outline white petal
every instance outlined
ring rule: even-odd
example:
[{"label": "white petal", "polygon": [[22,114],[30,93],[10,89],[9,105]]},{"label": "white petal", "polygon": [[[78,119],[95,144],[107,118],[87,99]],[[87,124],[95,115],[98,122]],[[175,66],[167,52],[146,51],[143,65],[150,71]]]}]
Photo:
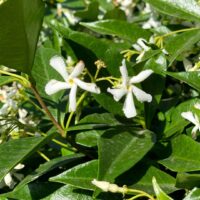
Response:
[{"label": "white petal", "polygon": [[139,46],[143,47],[141,48],[144,49],[146,51],[147,51],[151,48],[147,46],[144,42],[148,42],[144,39],[143,38],[139,38],[137,41],[138,45],[139,43]]},{"label": "white petal", "polygon": [[137,44],[134,44],[132,45],[134,49],[140,52],[141,50],[142,52],[142,50],[141,46]]},{"label": "white petal", "polygon": [[66,71],[66,66],[65,62],[62,57],[58,56],[55,56],[51,58],[50,61],[50,65],[62,76],[64,80],[67,80],[68,76],[67,69]]},{"label": "white petal", "polygon": [[114,89],[108,88],[107,91],[108,92],[112,94],[114,98],[115,101],[119,101],[126,93],[126,90],[122,88],[116,88]]},{"label": "white petal", "polygon": [[108,191],[110,184],[109,182],[103,181],[99,181],[95,179],[92,181],[92,184],[96,186],[102,190],[106,192],[108,192]]},{"label": "white petal", "polygon": [[193,106],[197,109],[200,110],[200,103],[197,103]]},{"label": "white petal", "polygon": [[125,59],[123,59],[122,62],[122,66],[120,66],[120,70],[122,77],[122,84],[125,85],[127,84],[128,80],[128,74],[126,66]]},{"label": "white petal", "polygon": [[94,93],[99,94],[100,92],[100,88],[98,87],[97,86],[95,83],[88,83],[84,82],[77,78],[74,78],[74,81],[78,86],[84,90]]},{"label": "white petal", "polygon": [[148,94],[142,90],[134,86],[132,86],[132,90],[134,94],[138,101],[143,102],[148,101],[146,102],[151,102],[152,100],[152,96],[149,94]]},{"label": "white petal", "polygon": [[137,75],[132,77],[130,80],[131,83],[139,83],[143,81],[150,76],[153,72],[152,70],[145,70],[141,72]]},{"label": "white petal", "polygon": [[23,169],[25,165],[20,163],[18,164],[13,168],[17,170]]},{"label": "white petal", "polygon": [[194,124],[196,124],[196,121],[194,116],[192,112],[190,111],[186,112],[182,112],[181,115],[181,116]]},{"label": "white petal", "polygon": [[137,114],[134,103],[132,93],[130,92],[128,92],[126,96],[125,103],[124,101],[123,111],[126,117],[128,118],[135,117]]},{"label": "white petal", "polygon": [[74,83],[70,91],[69,96],[69,112],[75,112],[76,110],[76,99],[77,85],[75,84]]},{"label": "white petal", "polygon": [[59,81],[53,79],[51,80],[46,84],[45,88],[45,92],[49,95],[51,95],[61,90],[65,89],[69,89],[70,87],[70,85],[68,83]]},{"label": "white petal", "polygon": [[12,175],[11,177],[11,173],[9,173],[4,177],[4,181],[7,186],[12,189],[14,187],[15,183],[13,180]]},{"label": "white petal", "polygon": [[85,66],[83,61],[79,61],[74,68],[71,74],[70,73],[70,77],[74,78],[75,77],[79,76],[82,72]]}]

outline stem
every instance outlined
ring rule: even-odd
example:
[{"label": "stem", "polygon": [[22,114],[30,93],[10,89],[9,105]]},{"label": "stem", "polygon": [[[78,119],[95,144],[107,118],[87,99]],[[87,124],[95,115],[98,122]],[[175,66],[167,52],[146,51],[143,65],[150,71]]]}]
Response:
[{"label": "stem", "polygon": [[147,193],[143,191],[134,189],[127,189],[127,194],[134,193],[132,194],[139,193],[138,196],[139,194],[148,198],[151,200],[155,200],[154,197],[153,197]]},{"label": "stem", "polygon": [[135,196],[134,196],[127,200],[132,200],[136,199],[140,197],[141,197],[145,196],[143,194],[139,194]]},{"label": "stem", "polygon": [[43,153],[39,151],[37,151],[38,154],[48,162],[49,161],[51,160]]},{"label": "stem", "polygon": [[55,119],[49,110],[39,94],[39,93],[36,88],[32,83],[30,86],[30,87],[32,90],[36,98],[40,104],[42,108],[43,108],[45,112],[48,116],[52,122],[58,130],[61,136],[64,137],[65,137],[65,132],[59,124]]},{"label": "stem", "polygon": [[186,32],[187,31],[199,29],[200,28],[185,28],[187,29],[176,30],[178,31],[173,31],[164,35],[160,36],[164,38],[165,37],[167,37],[174,34],[182,32]]},{"label": "stem", "polygon": [[[64,137],[67,137],[67,129],[69,128],[71,120],[74,114],[74,112],[71,112],[68,118],[65,129],[65,133]],[[77,102],[77,108],[79,106],[84,99],[88,92],[86,90],[81,96]]]}]

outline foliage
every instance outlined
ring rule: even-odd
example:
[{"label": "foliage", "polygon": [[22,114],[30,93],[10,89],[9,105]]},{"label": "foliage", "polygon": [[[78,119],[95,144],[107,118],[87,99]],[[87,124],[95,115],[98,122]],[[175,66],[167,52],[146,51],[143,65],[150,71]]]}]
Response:
[{"label": "foliage", "polygon": [[130,1],[122,0],[36,0],[32,1],[20,0],[0,0],[0,161],[0,199],[33,200],[42,199],[46,200],[55,199],[86,200],[95,199],[99,200],[142,199],[161,200],[180,199],[187,200],[200,199],[200,101],[199,97],[200,41],[200,2],[196,0],[134,0]]}]

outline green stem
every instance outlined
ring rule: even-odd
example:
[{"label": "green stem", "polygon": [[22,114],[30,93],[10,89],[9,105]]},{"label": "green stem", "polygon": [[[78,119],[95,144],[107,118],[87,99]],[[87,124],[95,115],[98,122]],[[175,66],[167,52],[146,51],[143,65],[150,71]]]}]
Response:
[{"label": "green stem", "polygon": [[169,33],[165,34],[160,37],[164,37],[162,38],[167,37],[174,34],[182,32],[186,32],[192,30],[196,30],[200,28],[185,28],[187,29],[176,30],[178,31],[173,31]]},{"label": "green stem", "polygon": [[49,161],[51,160],[43,153],[39,151],[37,151],[38,154],[48,162]]},{"label": "green stem", "polygon": [[134,194],[138,193],[139,196],[139,194],[144,196],[150,199],[151,200],[155,200],[154,197],[153,197],[147,193],[143,191],[134,189],[128,189],[127,187],[127,194]]},{"label": "green stem", "polygon": [[65,137],[65,132],[59,124],[55,119],[49,110],[39,94],[39,93],[36,88],[32,83],[30,86],[30,87],[32,90],[36,98],[40,104],[42,108],[43,108],[45,112],[48,116],[54,125],[58,130],[61,136],[64,137]]}]

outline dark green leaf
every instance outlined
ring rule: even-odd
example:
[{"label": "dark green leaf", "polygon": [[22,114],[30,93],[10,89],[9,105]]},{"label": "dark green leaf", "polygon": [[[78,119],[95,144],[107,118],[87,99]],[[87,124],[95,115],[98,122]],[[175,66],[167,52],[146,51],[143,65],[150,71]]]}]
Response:
[{"label": "dark green leaf", "polygon": [[117,36],[126,40],[128,40],[132,44],[136,42],[138,38],[143,38],[148,39],[150,35],[150,32],[141,28],[137,25],[132,23],[129,23],[125,21],[115,20],[101,20],[103,21],[99,21],[87,23],[82,23],[80,24],[98,33],[109,35]]},{"label": "dark green leaf", "polygon": [[97,188],[90,182],[97,177],[98,165],[98,160],[92,160],[92,161],[85,163],[81,164],[62,173],[54,177],[50,178],[50,181],[52,181],[67,184],[84,189],[86,189],[91,190]]},{"label": "dark green leaf", "polygon": [[40,165],[36,170],[24,178],[20,183],[15,189],[16,190],[17,190],[27,184],[35,180],[44,174],[50,171],[54,170],[54,169],[64,165],[75,163],[81,162],[80,161],[83,157],[82,155],[78,154],[73,154],[75,155],[63,156],[65,157],[56,158],[45,163]]},{"label": "dark green leaf", "polygon": [[88,34],[82,32],[74,31],[70,29],[60,25],[58,27],[58,25],[53,28],[57,29],[60,34],[64,37],[77,43],[92,51],[97,57],[97,58],[102,60],[106,63],[107,68],[112,75],[119,75],[118,65],[119,66],[121,65],[122,55],[120,55],[120,52],[125,49],[129,48],[131,46],[124,43],[122,44],[113,42],[108,40],[96,38]]},{"label": "dark green leaf", "polygon": [[193,0],[154,0],[144,0],[154,6],[157,9],[161,12],[172,16],[184,19],[191,21],[199,21],[200,19],[200,7],[197,1]]},{"label": "dark green leaf", "polygon": [[192,71],[188,72],[166,72],[166,74],[179,80],[184,82],[185,83],[189,85],[195,89],[199,91],[200,91],[200,86],[199,82],[200,72],[196,71]]},{"label": "dark green leaf", "polygon": [[16,140],[12,140],[8,142],[4,143],[0,145],[0,159],[1,163],[0,168],[0,182],[6,174],[11,170],[19,163],[21,162],[45,143],[52,137],[52,133],[51,135],[44,137],[38,137],[24,138]]},{"label": "dark green leaf", "polygon": [[200,159],[199,161],[200,153],[200,144],[189,137],[185,135],[180,135],[171,141],[171,152],[170,156],[164,159],[159,161],[159,163],[163,165],[169,169],[173,171],[180,172],[186,172],[200,170]]},{"label": "dark green leaf", "polygon": [[104,133],[101,138],[99,142],[99,169],[98,180],[104,180],[113,182],[115,178],[121,174],[135,165],[138,161],[142,159],[145,154],[150,150],[154,143],[153,135],[151,131],[145,130],[134,130],[136,129],[117,130],[113,129]]},{"label": "dark green leaf", "polygon": [[35,51],[44,13],[44,3],[40,0],[29,1],[25,0],[8,0],[0,6],[0,25],[1,29],[0,34],[0,64],[13,68],[26,73],[30,74],[33,63]]},{"label": "dark green leaf", "polygon": [[169,60],[171,64],[181,53],[182,53],[186,51],[191,50],[191,47],[200,40],[200,29],[195,29],[197,30],[191,30],[180,34],[170,38],[166,44],[165,48],[169,54],[170,56]]}]

